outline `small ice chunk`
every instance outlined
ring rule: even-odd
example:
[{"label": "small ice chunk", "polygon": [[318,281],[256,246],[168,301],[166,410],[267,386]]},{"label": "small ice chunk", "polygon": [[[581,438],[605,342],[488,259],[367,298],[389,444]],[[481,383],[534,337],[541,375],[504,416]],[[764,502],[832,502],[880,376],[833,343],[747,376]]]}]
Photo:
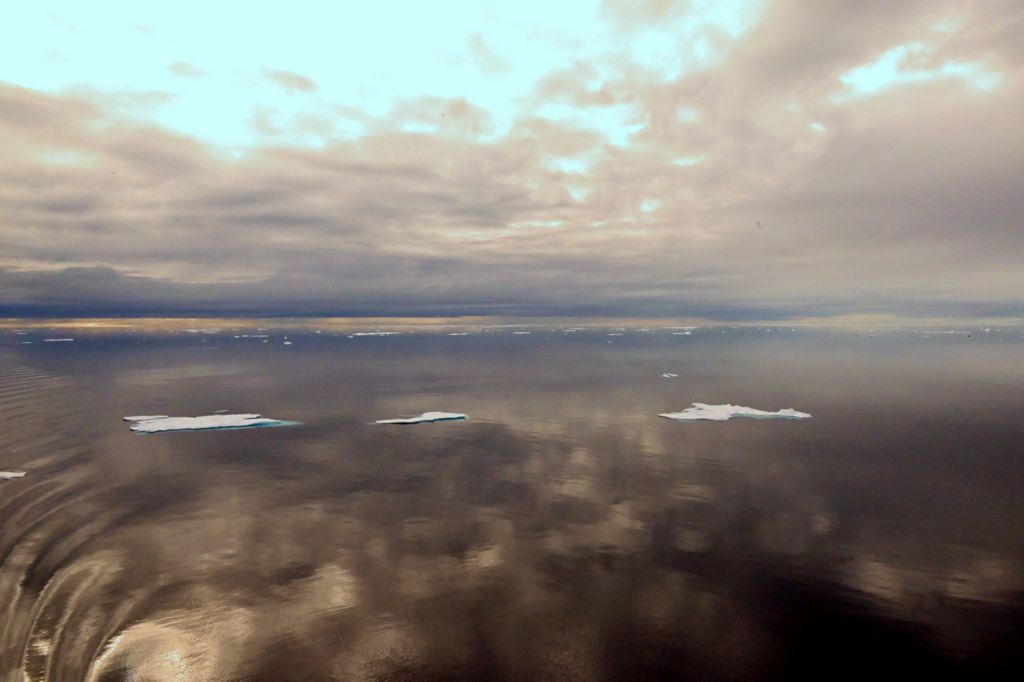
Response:
[{"label": "small ice chunk", "polygon": [[691,336],[692,332],[688,330],[680,332],[672,332],[672,335],[682,335]]},{"label": "small ice chunk", "polygon": [[464,336],[469,335],[468,332],[452,332],[447,334],[449,335],[447,336]]},{"label": "small ice chunk", "polygon": [[662,378],[677,378],[679,374],[670,372],[660,374]]},{"label": "small ice chunk", "polygon": [[21,478],[25,476],[27,472],[23,471],[0,471],[0,481],[3,481]]},{"label": "small ice chunk", "polygon": [[135,416],[127,416],[123,417],[123,421],[133,422],[144,421],[156,419],[164,419],[168,418],[168,415],[139,415]]},{"label": "small ice chunk", "polygon": [[72,342],[76,339],[72,338],[47,338],[42,340],[44,341],[42,342],[49,343],[68,342]]},{"label": "small ice chunk", "polygon": [[662,413],[658,415],[670,419],[685,421],[696,420],[726,421],[734,417],[748,417],[762,419],[771,418],[800,419],[811,418],[811,414],[787,408],[772,412],[731,404],[713,405],[693,402],[693,406],[680,412]]},{"label": "small ice chunk", "polygon": [[532,333],[529,331],[513,331],[512,334],[517,335],[529,335]]},{"label": "small ice chunk", "polygon": [[397,335],[401,332],[393,331],[375,331],[373,332],[356,332],[351,335],[355,337],[372,336],[384,336]]},{"label": "small ice chunk", "polygon": [[435,411],[425,412],[415,417],[378,420],[374,422],[377,424],[398,424],[402,425],[454,420],[465,420],[468,418],[467,414]]},{"label": "small ice chunk", "polygon": [[283,341],[283,344],[281,345],[287,345],[285,346],[292,345],[292,341]]},{"label": "small ice chunk", "polygon": [[218,414],[193,417],[179,417],[157,416],[142,418],[137,417],[125,418],[126,421],[132,421],[131,430],[140,433],[158,433],[162,432],[233,429],[264,427],[291,426],[299,423],[262,417],[258,414],[249,414]]}]

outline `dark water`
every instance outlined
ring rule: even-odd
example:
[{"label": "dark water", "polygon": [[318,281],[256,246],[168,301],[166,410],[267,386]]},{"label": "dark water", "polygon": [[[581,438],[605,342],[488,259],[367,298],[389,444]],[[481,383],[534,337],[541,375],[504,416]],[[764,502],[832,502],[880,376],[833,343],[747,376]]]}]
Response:
[{"label": "dark water", "polygon": [[[882,679],[1024,679],[1024,340],[1017,331],[961,335],[700,329],[691,336],[634,332],[612,338],[604,331],[369,337],[272,331],[269,340],[232,338],[255,330],[162,336],[0,332],[0,469],[25,469],[26,478],[0,483],[0,680],[351,680]],[[198,415],[221,409],[303,422],[297,427],[140,436],[130,433],[120,417],[133,414]],[[809,411],[814,419],[679,423],[656,417],[696,401]],[[367,422],[429,410],[466,411],[471,420],[406,427],[373,426]],[[41,343],[44,336],[77,336],[73,343]]]}]

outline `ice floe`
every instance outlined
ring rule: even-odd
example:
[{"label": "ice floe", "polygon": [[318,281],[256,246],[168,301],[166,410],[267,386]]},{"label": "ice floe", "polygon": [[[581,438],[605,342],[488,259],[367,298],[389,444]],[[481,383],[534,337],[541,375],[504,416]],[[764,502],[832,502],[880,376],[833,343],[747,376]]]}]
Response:
[{"label": "ice floe", "polygon": [[42,340],[44,341],[42,342],[49,343],[68,342],[72,342],[76,339],[72,338],[47,338]]},{"label": "ice floe", "polygon": [[677,378],[679,374],[670,372],[666,372],[661,374],[662,379],[663,378]]},{"label": "ice floe", "polygon": [[376,336],[385,336],[398,335],[401,333],[396,331],[375,331],[373,332],[356,332],[351,335],[353,337]]},{"label": "ice floe", "polygon": [[681,421],[698,420],[727,421],[733,417],[747,417],[761,419],[773,418],[794,419],[802,419],[811,418],[811,414],[787,408],[772,412],[741,406],[729,404],[714,405],[694,402],[692,407],[679,412],[662,413],[658,416]]},{"label": "ice floe", "polygon": [[21,478],[25,476],[27,472],[23,471],[0,471],[0,481],[3,481]]},{"label": "ice floe", "polygon": [[467,414],[436,411],[428,411],[414,417],[393,419],[378,420],[373,423],[380,424],[396,424],[401,425],[457,420],[464,420],[468,418]]},{"label": "ice floe", "polygon": [[266,427],[289,426],[298,424],[298,422],[280,420],[263,417],[258,414],[250,413],[248,414],[218,414],[193,417],[172,417],[161,415],[124,417],[125,421],[132,422],[131,430],[140,433],[155,433],[177,431],[186,431],[232,429]]}]

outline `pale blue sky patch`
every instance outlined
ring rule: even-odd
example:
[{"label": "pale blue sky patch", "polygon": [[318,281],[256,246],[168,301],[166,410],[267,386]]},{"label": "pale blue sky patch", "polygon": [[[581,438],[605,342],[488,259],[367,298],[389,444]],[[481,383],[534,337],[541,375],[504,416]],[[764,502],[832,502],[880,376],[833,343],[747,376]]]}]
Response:
[{"label": "pale blue sky patch", "polygon": [[402,123],[400,127],[403,131],[412,133],[433,134],[438,133],[438,127],[435,123],[419,120],[407,120]]},{"label": "pale blue sky patch", "polygon": [[702,156],[680,156],[682,157],[677,157],[672,160],[672,164],[681,167],[689,167],[697,165],[706,161],[706,157]]},{"label": "pale blue sky patch", "polygon": [[[657,80],[670,80],[721,52],[759,17],[761,2],[695,2],[684,12],[675,12],[668,23],[617,36],[620,27],[602,16],[600,0],[571,0],[542,4],[448,0],[431,3],[386,0],[370,3],[325,3],[307,0],[257,7],[242,1],[153,3],[100,0],[88,3],[45,1],[11,5],[0,28],[0,80],[51,93],[81,87],[99,94],[153,92],[168,93],[166,101],[153,103],[149,111],[123,111],[220,147],[255,146],[269,141],[305,146],[331,139],[295,129],[286,123],[302,113],[333,117],[336,107],[354,107],[377,119],[386,116],[397,101],[422,97],[461,98],[486,111],[492,122],[489,134],[500,137],[537,104],[530,99],[538,82],[553,71],[582,61],[599,75],[594,87],[621,75],[623,64],[636,63]],[[574,116],[582,126],[601,131],[611,143],[622,147],[641,126],[624,107],[580,111]],[[273,135],[249,125],[259,110],[274,111],[281,128]],[[337,125],[337,136],[350,139],[366,130],[350,121]],[[564,121],[566,116],[550,110],[545,114]]]},{"label": "pale blue sky patch", "polygon": [[574,185],[568,185],[567,190],[571,198],[576,202],[582,202],[587,200],[593,193],[593,189],[589,187]]},{"label": "pale blue sky patch", "polygon": [[576,156],[567,156],[553,157],[548,161],[548,165],[551,169],[561,173],[576,175],[583,175],[589,171],[596,159],[596,155],[591,154]]},{"label": "pale blue sky patch", "polygon": [[695,123],[701,121],[701,115],[699,111],[693,108],[687,107],[682,107],[676,110],[676,116],[679,121],[687,123]]},{"label": "pale blue sky patch", "polygon": [[576,107],[562,103],[549,103],[540,107],[537,112],[540,117],[601,133],[611,144],[622,147],[626,145],[630,137],[644,127],[643,121],[639,119],[635,108],[626,104],[606,106]]},{"label": "pale blue sky patch", "polygon": [[[679,5],[686,11],[676,10],[674,17],[670,10],[663,11],[657,24],[638,27],[644,20],[639,17],[623,17],[627,30],[628,55],[632,62],[645,68],[661,81],[672,81],[693,70],[708,67],[720,60],[734,41],[753,26],[760,17],[764,8],[764,2],[749,0],[700,0]],[[668,8],[670,3],[651,3],[652,8]]]},{"label": "pale blue sky patch", "polygon": [[[88,3],[66,2],[19,3],[7,9],[0,37],[1,79],[26,87],[50,92],[83,86],[101,93],[160,90],[175,94],[176,103],[157,112],[155,121],[220,146],[258,143],[259,137],[244,125],[257,107],[279,110],[285,118],[300,111],[335,106],[354,106],[374,116],[384,116],[398,100],[427,96],[447,98],[463,97],[487,110],[505,130],[520,113],[520,103],[543,75],[579,57],[595,58],[601,44],[592,39],[604,29],[596,14],[597,0],[572,0],[544,6],[452,0],[436,3],[416,3],[394,0],[369,3],[326,3],[303,0],[254,8],[250,3],[185,1],[147,4],[102,0]],[[275,75],[292,74],[291,85]],[[55,46],[63,59],[53,60]]]},{"label": "pale blue sky patch", "polygon": [[875,61],[855,68],[840,76],[840,81],[850,90],[846,95],[867,96],[874,95],[899,86],[955,77],[977,91],[987,91],[997,86],[1001,80],[1001,76],[980,62],[948,62],[940,66],[931,68],[914,68],[906,65],[911,59],[927,55],[931,48],[921,43],[911,43],[889,49]]}]

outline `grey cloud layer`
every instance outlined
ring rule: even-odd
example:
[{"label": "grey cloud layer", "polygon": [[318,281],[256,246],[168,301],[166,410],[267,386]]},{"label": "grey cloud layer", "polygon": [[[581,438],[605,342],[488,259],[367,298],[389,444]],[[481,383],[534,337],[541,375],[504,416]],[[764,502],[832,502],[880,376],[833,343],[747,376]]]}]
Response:
[{"label": "grey cloud layer", "polygon": [[[623,104],[632,107],[641,126],[625,148],[615,147],[587,129],[523,114],[506,136],[490,138],[488,115],[463,99],[399,101],[389,118],[371,121],[365,137],[316,149],[266,147],[236,160],[165,130],[113,119],[96,99],[0,86],[0,314],[111,314],[192,312],[264,314],[496,314],[695,315],[729,318],[871,313],[978,315],[1024,315],[1024,134],[1017,119],[1024,106],[1023,53],[1011,27],[1024,25],[1020,3],[803,3],[776,2],[718,65],[667,82],[636,65],[621,65],[595,90],[593,65],[568,65],[539,84],[533,105],[559,100],[581,107]],[[978,93],[958,77],[906,85],[875,96],[845,99],[839,75],[909,40],[936,43],[920,57],[936,64],[980,60],[1003,77],[995,90]],[[668,7],[627,16],[609,7],[608,17],[622,16],[624,37],[641,23],[675,15]],[[307,91],[316,85],[298,74],[264,72],[283,87]],[[931,26],[950,15],[963,23],[951,40],[935,41]],[[586,158],[592,166],[582,175],[558,171],[558,158]],[[402,132],[408,121],[435,126],[435,134]]]}]

